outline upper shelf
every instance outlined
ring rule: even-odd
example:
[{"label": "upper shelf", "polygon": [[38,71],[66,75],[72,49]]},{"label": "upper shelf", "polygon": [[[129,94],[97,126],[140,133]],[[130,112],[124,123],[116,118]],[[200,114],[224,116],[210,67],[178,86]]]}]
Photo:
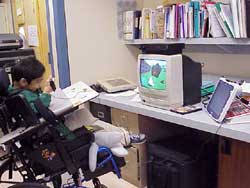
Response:
[{"label": "upper shelf", "polygon": [[195,45],[246,45],[250,46],[250,38],[242,39],[224,38],[191,38],[189,39],[149,39],[145,40],[141,39],[137,39],[132,41],[125,41],[125,44],[136,45],[156,44],[176,44]]}]

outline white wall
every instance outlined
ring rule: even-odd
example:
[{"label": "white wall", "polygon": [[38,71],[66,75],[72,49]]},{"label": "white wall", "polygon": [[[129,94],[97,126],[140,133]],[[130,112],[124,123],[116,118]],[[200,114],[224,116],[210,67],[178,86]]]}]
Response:
[{"label": "white wall", "polygon": [[96,80],[114,76],[122,76],[133,81],[136,81],[136,62],[138,51],[135,47],[129,47],[129,48],[120,41],[117,36],[116,17],[116,0],[65,0],[65,7],[67,28],[68,46],[71,77],[72,83],[81,80],[89,84],[97,82]]},{"label": "white wall", "polygon": [[[53,66],[55,73],[55,78],[59,78],[58,67],[57,54],[57,50],[55,34],[54,16],[53,1],[53,0],[49,0],[48,2],[50,18],[51,40],[52,48],[50,53],[52,53],[53,57],[53,58],[54,63],[53,61],[54,68]],[[59,79],[56,79],[55,82],[56,85],[59,86]],[[48,15],[48,12],[47,13]]]}]

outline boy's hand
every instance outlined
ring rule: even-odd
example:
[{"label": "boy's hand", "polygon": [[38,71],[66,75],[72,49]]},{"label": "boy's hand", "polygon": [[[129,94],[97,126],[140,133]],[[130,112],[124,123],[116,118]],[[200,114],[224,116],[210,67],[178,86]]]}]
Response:
[{"label": "boy's hand", "polygon": [[52,80],[52,76],[51,76],[47,79],[46,84],[43,91],[44,93],[48,93],[48,94],[52,92],[53,90],[50,85],[50,81]]}]

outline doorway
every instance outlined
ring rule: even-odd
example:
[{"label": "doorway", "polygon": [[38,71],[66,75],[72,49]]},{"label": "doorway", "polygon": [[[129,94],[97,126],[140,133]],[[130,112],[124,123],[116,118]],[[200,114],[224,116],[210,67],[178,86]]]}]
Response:
[{"label": "doorway", "polygon": [[51,73],[51,67],[49,63],[49,56],[48,58],[49,50],[49,44],[46,14],[46,0],[11,0],[12,6],[13,20],[15,33],[23,33],[26,41],[25,42],[27,46],[33,48],[35,52],[37,59],[40,60],[46,69],[45,78],[48,78]]}]

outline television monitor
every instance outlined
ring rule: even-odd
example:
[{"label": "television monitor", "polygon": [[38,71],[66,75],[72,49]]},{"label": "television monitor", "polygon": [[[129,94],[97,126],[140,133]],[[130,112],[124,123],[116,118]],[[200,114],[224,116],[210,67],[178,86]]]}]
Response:
[{"label": "television monitor", "polygon": [[167,109],[171,106],[183,106],[183,71],[182,56],[181,54],[177,55],[163,55],[145,54],[141,54],[138,58],[138,83],[139,93],[141,98],[144,103],[153,106],[161,108],[165,108]]}]

